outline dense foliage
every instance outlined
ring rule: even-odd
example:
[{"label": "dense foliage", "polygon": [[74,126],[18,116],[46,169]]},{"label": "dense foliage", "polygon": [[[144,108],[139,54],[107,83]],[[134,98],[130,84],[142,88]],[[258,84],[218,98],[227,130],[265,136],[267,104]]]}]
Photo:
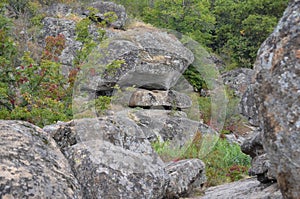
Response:
[{"label": "dense foliage", "polygon": [[[0,44],[1,42],[0,55],[0,119],[14,119],[25,120],[37,125],[42,126],[53,123],[59,120],[69,120],[73,118],[72,107],[72,101],[73,85],[78,71],[88,55],[96,45],[95,38],[89,35],[88,29],[91,23],[91,19],[97,10],[90,8],[90,17],[78,20],[76,27],[77,40],[83,44],[81,49],[77,53],[78,55],[74,61],[74,67],[66,78],[62,73],[62,66],[59,61],[59,57],[65,47],[66,40],[64,35],[60,34],[56,36],[47,36],[42,42],[45,44],[42,46],[38,44],[38,29],[41,24],[41,20],[44,16],[38,9],[42,6],[48,5],[43,1],[21,1],[9,0],[0,4]],[[102,40],[104,36],[103,28],[107,21],[103,21],[96,25],[99,30],[98,43]],[[106,15],[108,21],[117,19],[113,12]]]},{"label": "dense foliage", "polygon": [[158,27],[170,29],[186,34],[201,44],[219,54],[227,61],[229,69],[237,67],[244,67],[251,68],[260,45],[273,30],[287,5],[288,0],[225,0],[166,0],[162,1],[158,0],[115,0],[115,2],[122,4],[126,7],[129,13],[133,13],[133,17],[139,18]]}]

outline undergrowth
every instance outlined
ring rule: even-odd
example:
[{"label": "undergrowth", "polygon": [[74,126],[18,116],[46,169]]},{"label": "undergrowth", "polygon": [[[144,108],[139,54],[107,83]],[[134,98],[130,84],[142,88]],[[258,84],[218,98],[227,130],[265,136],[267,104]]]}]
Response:
[{"label": "undergrowth", "polygon": [[227,182],[231,182],[239,180],[246,177],[249,169],[251,161],[250,157],[241,152],[240,146],[236,144],[230,144],[227,140],[223,139],[219,139],[216,143],[211,149],[210,154],[202,153],[203,147],[201,147],[203,139],[197,133],[192,142],[189,142],[185,145],[180,147],[174,148],[170,141],[162,142],[157,141],[152,143],[152,147],[165,162],[174,161],[178,161],[184,159],[199,158],[204,162],[206,166],[207,186],[214,186],[222,184]]}]

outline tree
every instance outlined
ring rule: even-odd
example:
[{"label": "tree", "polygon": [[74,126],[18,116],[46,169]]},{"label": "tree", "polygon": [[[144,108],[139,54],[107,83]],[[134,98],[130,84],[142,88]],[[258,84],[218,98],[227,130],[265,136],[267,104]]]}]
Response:
[{"label": "tree", "polygon": [[234,0],[215,0],[212,6],[212,10],[216,19],[216,26],[213,36],[214,34],[215,39],[211,46],[213,50],[222,55],[228,62],[231,66],[231,68],[240,67],[244,67],[251,68],[256,57],[256,53],[262,43],[273,30],[287,5],[288,0],[263,0],[265,1],[257,0],[250,0],[246,1],[242,0],[238,1]]}]

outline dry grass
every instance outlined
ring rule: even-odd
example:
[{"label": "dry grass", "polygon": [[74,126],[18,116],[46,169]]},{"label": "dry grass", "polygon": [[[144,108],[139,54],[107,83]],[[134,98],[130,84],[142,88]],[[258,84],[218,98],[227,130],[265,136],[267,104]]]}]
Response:
[{"label": "dry grass", "polygon": [[145,23],[137,20],[133,20],[131,21],[127,24],[126,29],[140,29],[155,30],[153,31],[159,30],[150,24]]}]

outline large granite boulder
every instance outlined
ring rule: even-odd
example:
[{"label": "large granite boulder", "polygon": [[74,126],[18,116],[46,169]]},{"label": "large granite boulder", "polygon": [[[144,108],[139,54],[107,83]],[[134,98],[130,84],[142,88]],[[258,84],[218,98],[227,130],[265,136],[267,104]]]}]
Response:
[{"label": "large granite boulder", "polygon": [[257,121],[262,131],[262,143],[265,150],[270,161],[269,171],[275,174],[282,194],[284,198],[300,198],[300,139],[300,122],[299,118],[300,112],[300,80],[299,76],[300,72],[300,52],[299,48],[300,44],[299,34],[300,30],[300,0],[291,0],[289,5],[275,30],[262,45],[258,53],[258,57],[254,66],[256,82],[250,88],[249,92],[253,99],[258,112],[258,117]]},{"label": "large granite boulder", "polygon": [[79,184],[72,171],[68,162],[53,139],[41,129],[27,122],[15,121],[10,121],[0,120],[0,172],[0,198],[67,198],[71,199],[76,198],[81,198],[81,189]]},{"label": "large granite boulder", "polygon": [[[82,186],[82,192],[85,198],[166,198],[183,196],[187,196],[194,188],[198,188],[202,186],[206,180],[203,161],[197,159],[191,160],[183,160],[176,162],[164,163],[153,150],[147,137],[138,125],[138,118],[132,112],[126,111],[122,111],[112,116],[108,116],[99,118],[88,118],[75,120],[68,122],[62,122],[44,127],[44,131],[48,132],[56,141],[67,158],[78,179]],[[156,128],[166,128],[157,126]]]},{"label": "large granite boulder", "polygon": [[165,169],[168,173],[170,176],[170,182],[168,186],[167,191],[165,198],[169,198],[171,199],[189,196],[193,190],[194,188],[198,189],[202,187],[206,181],[205,170],[205,166],[203,162],[199,159],[189,159],[185,160],[182,160],[174,162],[171,162],[166,165]]},{"label": "large granite boulder", "polygon": [[66,123],[62,122],[44,127],[44,130],[50,134],[56,140],[70,163],[82,187],[84,198],[163,198],[170,178],[164,169],[164,163],[156,154],[153,150],[150,143],[143,134],[142,130],[132,121],[126,117],[112,116],[99,118],[90,118],[75,120]]},{"label": "large granite boulder", "polygon": [[156,199],[163,198],[169,181],[169,177],[160,164],[159,158],[156,162],[150,155],[130,151],[106,141],[96,140],[91,140],[74,145],[66,150],[66,156],[69,160],[72,167],[79,181],[82,185],[82,192],[85,199],[94,198],[106,198],[110,199],[121,198],[149,198]]},{"label": "large granite boulder", "polygon": [[[192,52],[189,50],[174,36],[165,32],[152,28],[136,28],[121,32],[114,37],[109,39],[88,57],[89,62],[86,65],[87,69],[84,77],[80,83],[83,90],[88,90],[94,92],[112,90],[117,83],[121,87],[127,87],[134,86],[138,88],[145,88],[151,90],[167,90],[174,86],[182,74],[193,61],[194,59]],[[95,70],[97,74],[90,75],[88,74],[91,68]],[[119,66],[114,63],[121,62]]]}]

